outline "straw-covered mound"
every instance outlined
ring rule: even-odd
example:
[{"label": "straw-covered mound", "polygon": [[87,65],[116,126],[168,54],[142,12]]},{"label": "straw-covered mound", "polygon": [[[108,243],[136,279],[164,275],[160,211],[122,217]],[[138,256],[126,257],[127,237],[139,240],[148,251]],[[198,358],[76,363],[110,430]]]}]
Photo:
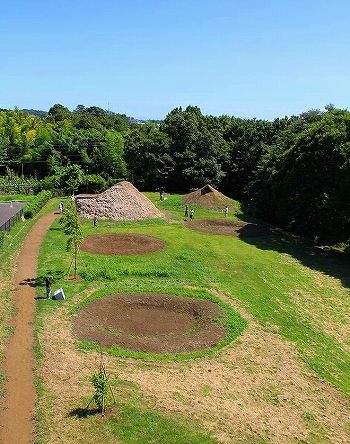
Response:
[{"label": "straw-covered mound", "polygon": [[234,209],[231,200],[226,196],[212,187],[211,185],[207,185],[203,187],[186,195],[182,199],[186,205],[200,205],[208,210],[212,210],[223,209],[227,205],[231,213]]},{"label": "straw-covered mound", "polygon": [[82,216],[90,218],[96,215],[100,218],[104,219],[125,220],[132,220],[154,218],[160,218],[162,214],[149,199],[136,189],[130,182],[123,181],[113,186],[102,193],[98,195],[79,195],[76,197],[77,211]]}]

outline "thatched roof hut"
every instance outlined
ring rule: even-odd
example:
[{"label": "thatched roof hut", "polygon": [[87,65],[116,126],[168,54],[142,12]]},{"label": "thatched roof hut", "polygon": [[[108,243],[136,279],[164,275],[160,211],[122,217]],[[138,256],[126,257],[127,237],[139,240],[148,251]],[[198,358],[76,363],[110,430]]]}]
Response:
[{"label": "thatched roof hut", "polygon": [[186,195],[182,198],[185,204],[190,205],[201,205],[208,210],[213,209],[213,210],[225,207],[227,205],[232,211],[234,208],[231,199],[226,196],[212,187],[212,186],[208,184],[201,188],[190,193]]},{"label": "thatched roof hut", "polygon": [[85,195],[83,194],[76,196],[76,204],[79,215],[86,217],[91,218],[95,215],[102,219],[127,220],[132,220],[154,218],[160,218],[162,214],[149,199],[136,189],[130,182],[123,181],[116,184],[102,193],[97,195]]}]

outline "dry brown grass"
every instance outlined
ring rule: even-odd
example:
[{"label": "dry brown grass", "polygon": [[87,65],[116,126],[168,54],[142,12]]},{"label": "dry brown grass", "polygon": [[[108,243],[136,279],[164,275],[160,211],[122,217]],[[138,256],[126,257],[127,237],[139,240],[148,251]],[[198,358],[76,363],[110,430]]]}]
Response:
[{"label": "dry brown grass", "polygon": [[[158,407],[163,407],[168,411],[177,412],[202,424],[203,428],[211,431],[220,443],[255,442],[259,439],[272,443],[321,442],[310,433],[318,429],[325,442],[346,443],[349,436],[349,419],[349,398],[329,384],[314,377],[302,361],[293,345],[283,340],[274,327],[264,328],[247,313],[242,306],[223,295],[216,294],[240,312],[249,322],[249,326],[242,336],[211,359],[206,358],[183,362],[167,362],[147,361],[108,356],[104,356],[106,368],[111,378],[129,382],[140,390],[145,399],[152,399]],[[47,393],[40,401],[40,408],[46,411],[47,418],[46,443],[86,443],[86,427],[94,422],[96,428],[101,420],[97,415],[80,420],[77,416],[68,415],[72,410],[85,407],[85,403],[92,393],[92,387],[88,379],[97,370],[100,360],[99,353],[92,351],[86,352],[77,350],[75,341],[72,335],[68,304],[62,304],[55,312],[47,315],[44,320],[45,329],[38,333],[45,357],[39,370]],[[104,429],[104,442],[109,443],[117,441]],[[89,436],[89,443],[99,442],[97,437]],[[117,399],[123,394],[117,392]],[[113,414],[118,415],[118,407]],[[82,298],[88,295],[81,295],[76,298]]]}]

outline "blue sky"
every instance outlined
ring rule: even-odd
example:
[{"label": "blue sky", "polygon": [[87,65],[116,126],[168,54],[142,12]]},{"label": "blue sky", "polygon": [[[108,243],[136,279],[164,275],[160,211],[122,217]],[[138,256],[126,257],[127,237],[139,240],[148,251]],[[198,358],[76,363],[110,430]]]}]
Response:
[{"label": "blue sky", "polygon": [[198,106],[205,115],[226,115],[247,118],[268,119],[299,114],[312,109],[324,109],[325,105],[332,103],[339,108],[348,108],[350,101],[350,2],[346,0],[157,0],[30,0],[2,0],[0,19],[0,109],[29,108],[48,111],[52,105],[59,103],[73,110],[79,105],[94,106],[142,119],[163,119],[175,107]]}]

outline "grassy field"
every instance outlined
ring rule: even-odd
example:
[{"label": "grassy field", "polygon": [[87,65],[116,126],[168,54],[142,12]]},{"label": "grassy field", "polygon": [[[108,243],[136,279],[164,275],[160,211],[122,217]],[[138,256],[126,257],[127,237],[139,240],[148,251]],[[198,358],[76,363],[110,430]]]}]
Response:
[{"label": "grassy field", "polygon": [[[64,287],[66,301],[38,300],[36,330],[38,410],[37,443],[234,443],[329,443],[350,441],[349,400],[350,388],[349,279],[349,258],[340,253],[312,248],[304,242],[280,232],[279,236],[246,238],[205,234],[189,230],[182,221],[184,206],[179,195],[172,195],[162,202],[157,201],[159,193],[148,193],[149,197],[166,216],[165,220],[116,223],[109,221],[99,221],[98,233],[136,233],[158,237],[166,242],[166,248],[151,255],[128,257],[94,255],[80,251],[78,258],[78,270],[81,280],[64,280],[71,270],[72,254],[65,251],[66,238],[57,220],[49,230],[41,249],[38,273],[38,295],[44,295],[44,279],[47,274],[54,276],[54,288]],[[169,359],[125,352],[104,353],[103,358],[116,403],[109,399],[110,408],[105,417],[85,408],[94,393],[90,378],[98,369],[101,358],[99,351],[78,343],[72,335],[71,322],[81,305],[93,298],[120,292],[138,292],[147,291],[194,296],[210,295],[230,307],[246,322],[242,334],[214,350],[187,357],[181,356]],[[221,212],[209,212],[197,206],[194,217],[223,217]],[[83,236],[97,233],[91,221],[82,221]],[[236,202],[237,212],[228,217],[247,220]],[[46,210],[56,210],[58,202],[52,201]]]}]

